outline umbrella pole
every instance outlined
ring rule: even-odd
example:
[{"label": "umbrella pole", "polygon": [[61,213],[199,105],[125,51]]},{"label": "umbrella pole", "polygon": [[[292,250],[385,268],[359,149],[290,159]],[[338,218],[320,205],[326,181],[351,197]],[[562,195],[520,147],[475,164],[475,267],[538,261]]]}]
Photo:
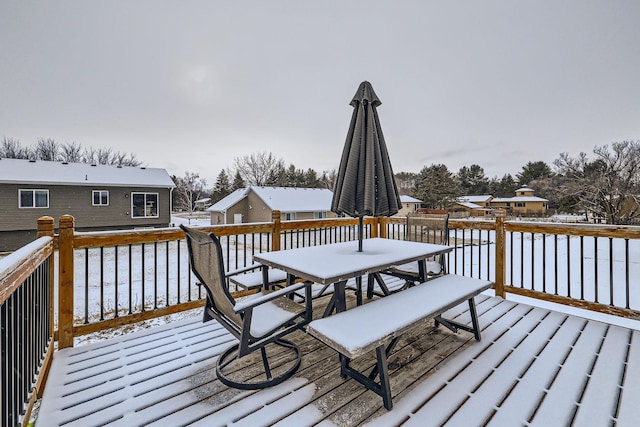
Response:
[{"label": "umbrella pole", "polygon": [[359,220],[358,234],[359,242],[359,247],[358,251],[361,252],[362,252],[363,237],[363,217],[361,216],[360,215]]}]

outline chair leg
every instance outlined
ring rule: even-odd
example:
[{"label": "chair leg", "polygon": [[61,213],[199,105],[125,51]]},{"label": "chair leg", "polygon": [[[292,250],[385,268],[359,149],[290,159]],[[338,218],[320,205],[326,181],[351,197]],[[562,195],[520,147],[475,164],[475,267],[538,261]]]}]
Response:
[{"label": "chair leg", "polygon": [[[216,374],[221,383],[225,384],[226,386],[245,390],[256,390],[274,386],[283,382],[292,377],[299,367],[301,362],[302,355],[300,350],[297,345],[290,341],[283,339],[278,339],[272,343],[288,349],[294,352],[294,358],[291,366],[282,373],[273,377],[264,346],[260,349],[266,377],[266,381],[245,381],[232,379],[231,377],[234,373],[232,365],[230,371],[226,371],[234,361],[239,360],[238,355],[239,343],[233,345],[220,354],[216,362]],[[241,370],[236,370],[235,373],[243,371]]]}]

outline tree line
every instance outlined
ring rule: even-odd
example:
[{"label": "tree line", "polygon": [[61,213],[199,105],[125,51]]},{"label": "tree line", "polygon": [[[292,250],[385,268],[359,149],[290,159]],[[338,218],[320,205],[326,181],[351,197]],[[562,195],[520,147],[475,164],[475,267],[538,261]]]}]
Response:
[{"label": "tree line", "polygon": [[[558,212],[580,214],[590,213],[611,224],[625,224],[640,219],[640,140],[626,140],[608,145],[596,146],[591,157],[583,152],[574,157],[562,152],[551,166],[542,161],[528,161],[515,176],[507,173],[501,177],[488,178],[480,165],[464,166],[454,173],[445,164],[433,164],[422,168],[419,173],[403,172],[395,173],[399,183],[410,183],[409,187],[398,185],[404,193],[422,200],[424,207],[439,209],[451,207],[463,195],[491,195],[495,197],[513,197],[516,189],[527,185],[539,196],[547,199],[549,208]],[[197,173],[187,172],[184,177],[172,176],[177,188],[174,192],[174,206],[192,212],[196,200],[208,197],[215,203],[237,189],[250,185],[319,188],[333,189],[337,174],[335,170],[317,172],[313,169],[298,168],[269,152],[261,152],[235,158],[232,167],[220,171],[212,188]],[[142,165],[134,154],[115,152],[109,148],[85,147],[75,142],[61,143],[51,138],[39,138],[34,146],[24,146],[16,139],[4,136],[0,141],[0,157],[129,166]]]},{"label": "tree line", "polygon": [[124,153],[118,151],[114,151],[110,148],[101,148],[85,147],[80,144],[75,142],[65,143],[61,143],[51,138],[39,138],[34,146],[24,146],[19,140],[9,137],[3,137],[0,141],[0,158],[28,159],[35,160],[64,162],[128,166],[140,166],[141,163],[134,154]]}]

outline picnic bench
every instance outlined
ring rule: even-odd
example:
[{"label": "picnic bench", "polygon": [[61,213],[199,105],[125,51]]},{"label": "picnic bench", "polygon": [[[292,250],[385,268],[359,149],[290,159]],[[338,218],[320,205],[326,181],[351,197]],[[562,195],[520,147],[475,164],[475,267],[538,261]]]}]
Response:
[{"label": "picnic bench", "polygon": [[[342,378],[352,378],[382,397],[386,409],[392,409],[392,401],[387,360],[393,349],[403,333],[414,326],[425,323],[434,318],[437,326],[441,324],[455,332],[459,329],[473,333],[477,342],[481,339],[474,299],[475,296],[492,286],[493,282],[451,274],[447,274],[374,301],[328,317],[312,321],[307,327],[307,332],[339,353]],[[472,326],[442,318],[440,314],[468,300]],[[368,375],[351,367],[349,361],[375,349],[377,362]],[[379,382],[374,380],[379,376]]]}]

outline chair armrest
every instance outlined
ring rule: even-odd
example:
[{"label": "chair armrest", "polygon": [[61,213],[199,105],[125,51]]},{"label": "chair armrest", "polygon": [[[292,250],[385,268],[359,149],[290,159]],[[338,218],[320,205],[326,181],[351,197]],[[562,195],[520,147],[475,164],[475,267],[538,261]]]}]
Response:
[{"label": "chair armrest", "polygon": [[283,296],[287,295],[307,286],[311,286],[312,282],[303,281],[283,288],[276,291],[265,294],[259,297],[254,298],[250,298],[246,300],[238,302],[234,305],[234,310],[236,313],[241,312],[254,307],[265,303]]},{"label": "chair armrest", "polygon": [[227,272],[225,272],[225,277],[233,276],[236,275],[240,274],[260,268],[264,265],[260,264],[253,264],[235,270],[231,270]]}]

